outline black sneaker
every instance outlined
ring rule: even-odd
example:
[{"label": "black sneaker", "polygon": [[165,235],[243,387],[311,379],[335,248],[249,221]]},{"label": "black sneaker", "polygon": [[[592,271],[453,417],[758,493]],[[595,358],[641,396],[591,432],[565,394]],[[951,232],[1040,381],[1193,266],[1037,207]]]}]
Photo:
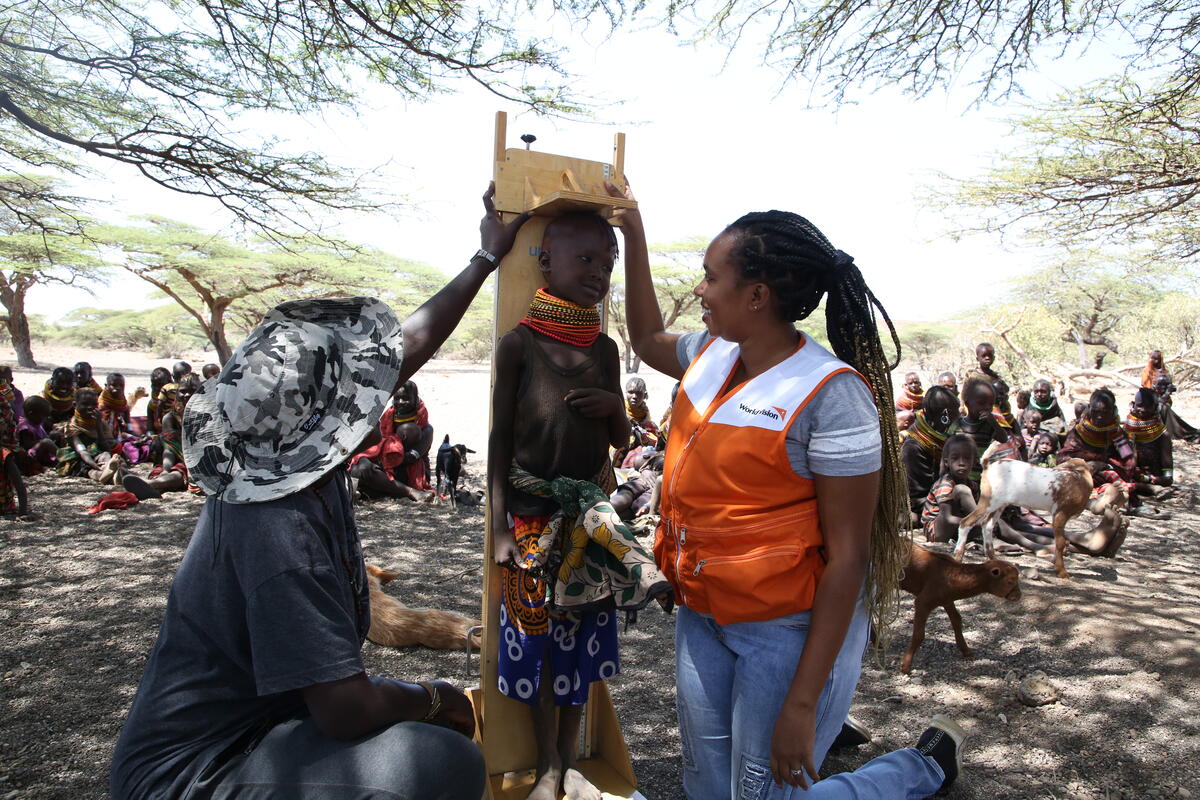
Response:
[{"label": "black sneaker", "polygon": [[941,796],[948,792],[961,770],[961,753],[968,735],[958,724],[948,717],[939,714],[933,717],[928,728],[923,733],[914,748],[923,755],[932,758],[941,768],[946,777],[934,796]]},{"label": "black sneaker", "polygon": [[835,750],[861,746],[870,742],[872,738],[868,729],[848,714],[840,731],[830,747]]}]

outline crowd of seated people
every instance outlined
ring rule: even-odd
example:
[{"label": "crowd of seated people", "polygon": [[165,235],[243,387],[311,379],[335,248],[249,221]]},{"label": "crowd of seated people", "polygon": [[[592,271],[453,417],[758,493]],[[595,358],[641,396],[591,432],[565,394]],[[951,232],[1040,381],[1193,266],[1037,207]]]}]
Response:
[{"label": "crowd of seated people", "polygon": [[[40,518],[32,506],[25,479],[43,473],[87,479],[116,492],[127,492],[139,501],[161,498],[166,492],[200,492],[189,476],[182,449],[183,410],[202,382],[218,374],[221,368],[215,363],[206,364],[197,375],[187,361],[179,361],[170,368],[156,367],[150,374],[150,389],[140,386],[128,393],[124,374],[108,373],[101,387],[87,362],[54,369],[39,393],[26,396],[15,384],[11,367],[0,366],[0,514],[24,521]],[[434,436],[428,412],[412,380],[399,389],[380,422],[382,442],[356,457],[351,469],[362,497],[396,497],[417,500],[433,500],[429,456]],[[133,465],[149,464],[149,473],[134,474]],[[135,406],[145,398],[144,414],[134,415]],[[117,504],[98,507],[123,507]]]},{"label": "crowd of seated people", "polygon": [[[1157,505],[1174,482],[1173,440],[1195,441],[1200,435],[1171,409],[1172,380],[1159,351],[1152,352],[1141,377],[1142,386],[1127,399],[1127,413],[1122,417],[1116,393],[1101,387],[1073,406],[1070,420],[1049,380],[1039,378],[1015,392],[1015,408],[1009,406],[1010,384],[994,370],[995,349],[986,342],[975,348],[976,364],[964,371],[960,394],[958,376],[951,371],[938,374],[929,390],[923,390],[919,373],[906,373],[903,392],[894,402],[902,439],[901,456],[906,472],[912,522],[931,541],[947,541],[957,536],[958,522],[976,507],[982,470],[995,460],[1018,459],[1049,469],[1072,457],[1086,461],[1093,480],[1094,498],[1089,508],[1100,518],[1093,530],[1069,536],[1075,549],[1095,555],[1113,555],[1124,539],[1128,517],[1169,518]],[[997,522],[996,536],[1016,548],[1045,550],[1054,542],[1049,523],[1030,510],[1010,506]]]}]

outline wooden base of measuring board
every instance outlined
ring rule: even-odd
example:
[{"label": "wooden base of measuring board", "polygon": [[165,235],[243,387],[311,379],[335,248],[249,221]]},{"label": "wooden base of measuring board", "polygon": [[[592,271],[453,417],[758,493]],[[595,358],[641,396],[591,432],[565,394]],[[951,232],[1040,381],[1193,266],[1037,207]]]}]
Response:
[{"label": "wooden base of measuring board", "polygon": [[[466,690],[475,712],[476,741],[484,752],[489,771],[486,788],[487,800],[523,800],[534,784],[536,773],[534,766],[506,769],[501,766],[492,772],[492,764],[504,765],[529,764],[532,741],[532,729],[529,706],[501,695],[493,689],[485,704],[479,686]],[[581,773],[599,789],[607,800],[645,798],[638,790],[628,753],[607,687],[602,681],[591,685],[581,731],[582,744],[578,766]],[[499,728],[507,729],[511,735],[505,739],[483,741],[484,731],[493,731]]]}]

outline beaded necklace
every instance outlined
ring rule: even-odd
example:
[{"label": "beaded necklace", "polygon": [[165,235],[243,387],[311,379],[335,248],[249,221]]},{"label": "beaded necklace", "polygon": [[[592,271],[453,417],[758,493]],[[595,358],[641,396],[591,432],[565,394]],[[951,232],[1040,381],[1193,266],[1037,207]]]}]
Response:
[{"label": "beaded necklace", "polygon": [[649,413],[647,406],[643,405],[637,406],[630,405],[627,400],[626,404],[627,416],[631,419],[639,422],[647,418]]},{"label": "beaded necklace", "polygon": [[931,455],[934,461],[938,461],[944,444],[950,433],[940,433],[927,422],[924,410],[916,411],[914,426],[910,430],[910,437],[924,450]]},{"label": "beaded necklace", "polygon": [[1115,421],[1110,425],[1102,427],[1097,426],[1090,421],[1089,417],[1085,414],[1076,427],[1076,432],[1082,442],[1093,449],[1103,449],[1109,446],[1116,437],[1122,432],[1120,424]]},{"label": "beaded necklace", "polygon": [[101,409],[111,410],[121,412],[127,411],[129,407],[128,401],[124,394],[111,392],[106,388],[101,391],[98,401],[98,404]]},{"label": "beaded necklace", "polygon": [[924,390],[914,393],[905,388],[903,397],[897,402],[897,406],[908,410],[915,411],[921,408],[924,396]]},{"label": "beaded necklace", "polygon": [[585,307],[551,295],[544,289],[538,289],[532,301],[526,316],[519,324],[525,325],[534,331],[551,338],[578,347],[589,347],[594,343],[600,332],[600,315],[597,306]]},{"label": "beaded necklace", "polygon": [[403,414],[398,411],[394,411],[393,416],[393,424],[396,425],[411,423],[415,422],[417,417],[417,412],[415,411],[410,414]]},{"label": "beaded necklace", "polygon": [[1160,417],[1156,415],[1148,419],[1141,419],[1131,415],[1126,418],[1124,428],[1128,437],[1137,443],[1148,443],[1156,440],[1165,433],[1165,426]]},{"label": "beaded necklace", "polygon": [[43,396],[49,401],[53,410],[58,411],[62,411],[74,404],[74,394],[73,390],[64,395],[59,395],[54,392],[50,381],[46,381],[43,392]]}]

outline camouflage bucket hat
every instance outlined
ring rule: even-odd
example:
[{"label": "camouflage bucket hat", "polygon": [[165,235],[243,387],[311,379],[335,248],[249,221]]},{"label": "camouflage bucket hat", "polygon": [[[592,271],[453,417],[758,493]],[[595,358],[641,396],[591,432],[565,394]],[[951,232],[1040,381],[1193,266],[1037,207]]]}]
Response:
[{"label": "camouflage bucket hat", "polygon": [[187,404],[183,424],[183,450],[190,477],[206,493],[232,503],[261,502],[280,498],[305,488],[349,456],[377,424],[398,380],[402,354],[401,326],[392,309],[377,299],[357,297],[290,301],[273,308],[232,355],[219,374],[204,382]]}]

